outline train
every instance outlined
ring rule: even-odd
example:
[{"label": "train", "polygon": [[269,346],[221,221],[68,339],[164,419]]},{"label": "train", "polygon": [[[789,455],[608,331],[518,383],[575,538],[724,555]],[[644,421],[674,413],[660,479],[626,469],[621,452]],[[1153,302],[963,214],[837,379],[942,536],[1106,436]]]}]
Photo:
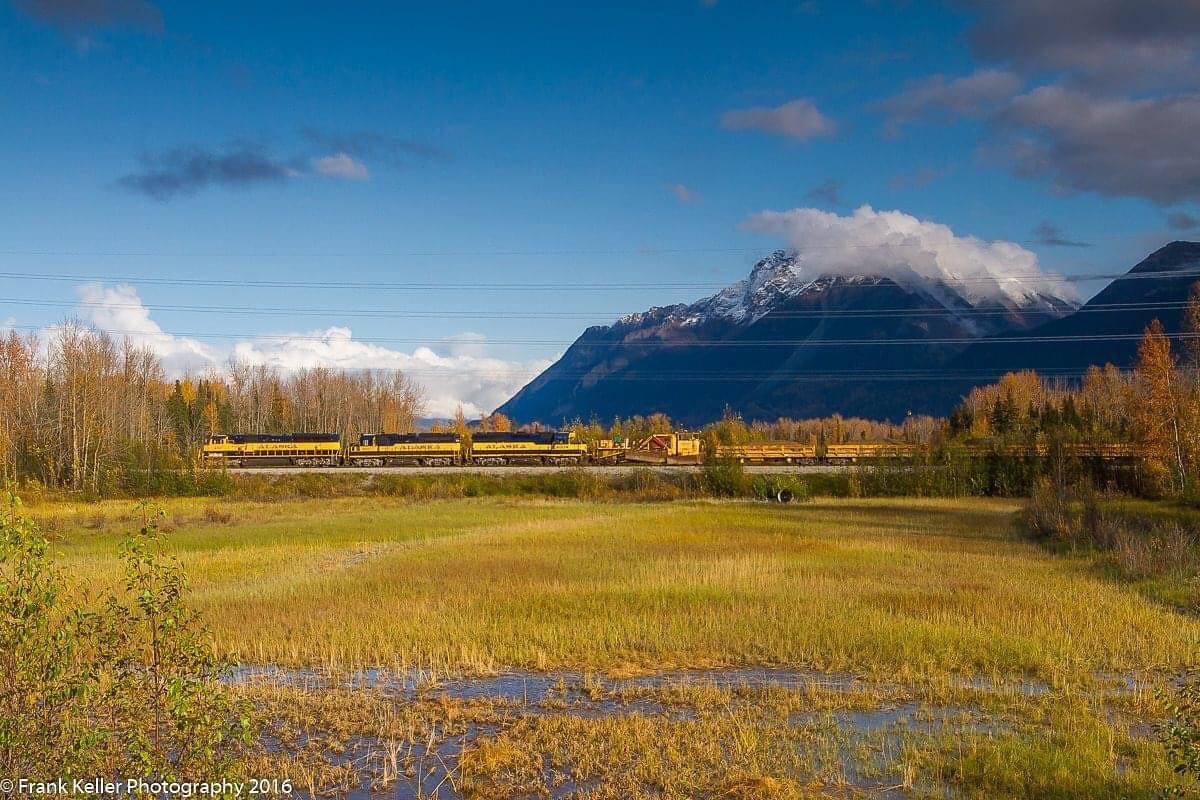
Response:
[{"label": "train", "polygon": [[[768,441],[731,445],[716,444],[714,456],[719,459],[732,459],[744,464],[842,464],[875,463],[914,460],[926,450],[925,446],[906,442],[878,442],[811,444],[786,441]],[[1033,445],[1015,444],[999,444],[992,442],[967,442],[961,446],[961,452],[972,458],[1002,457],[1019,458],[1046,458],[1054,454],[1052,447],[1043,441]],[[1111,462],[1125,462],[1139,460],[1141,452],[1132,444],[1110,444],[1066,443],[1061,446],[1061,454],[1073,458]]]},{"label": "train", "polygon": [[201,450],[201,461],[208,466],[237,467],[283,465],[301,467],[325,467],[348,466],[371,467],[415,466],[436,467],[462,465],[493,466],[522,464],[568,466],[589,463],[592,447],[577,440],[572,431],[550,431],[533,433],[513,432],[509,433],[481,432],[467,438],[455,433],[365,433],[353,442],[343,443],[339,434],[301,433],[270,435],[246,434],[218,434],[208,437]]},{"label": "train", "polygon": [[[201,460],[206,466],[231,467],[283,465],[299,467],[421,467],[533,465],[576,466],[616,464],[678,465],[701,464],[707,456],[700,434],[690,432],[658,433],[637,441],[621,437],[587,442],[579,441],[571,430],[536,432],[477,432],[466,438],[456,433],[363,433],[356,441],[344,442],[338,433],[253,434],[216,434],[209,437],[201,449]],[[715,444],[711,457],[753,465],[840,465],[913,460],[921,454],[923,446],[902,442],[823,443],[815,444],[787,441],[766,441],[737,444]],[[1111,462],[1130,462],[1140,458],[1136,447],[1126,444],[1064,444],[1062,453],[1071,457]],[[1052,447],[1043,443],[1028,446],[967,443],[962,450],[970,457],[983,458],[992,456],[1045,458],[1052,455]]]}]

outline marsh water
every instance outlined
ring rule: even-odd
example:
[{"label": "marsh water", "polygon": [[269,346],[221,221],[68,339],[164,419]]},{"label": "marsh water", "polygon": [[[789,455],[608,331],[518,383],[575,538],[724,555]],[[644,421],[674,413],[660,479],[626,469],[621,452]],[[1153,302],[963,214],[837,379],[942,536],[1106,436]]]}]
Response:
[{"label": "marsh water", "polygon": [[[493,701],[504,708],[510,719],[562,714],[587,719],[639,715],[671,721],[696,719],[696,708],[675,700],[690,690],[717,690],[738,695],[766,690],[858,696],[878,692],[877,706],[802,710],[788,715],[786,725],[822,731],[840,744],[837,757],[847,787],[874,797],[908,797],[903,779],[888,773],[881,760],[869,754],[899,751],[906,736],[952,733],[994,736],[1010,728],[1004,717],[984,713],[965,702],[922,702],[904,698],[901,684],[846,673],[764,668],[742,668],[669,671],[618,677],[570,671],[547,672],[513,671],[474,677],[443,677],[421,670],[366,669],[342,673],[268,666],[240,666],[223,676],[230,685],[279,686],[313,692],[342,691],[379,693],[397,701]],[[461,734],[406,744],[403,757],[409,768],[384,786],[369,778],[339,795],[360,800],[371,798],[462,798],[455,779],[459,756],[483,738],[497,735],[500,724],[471,724]],[[1033,679],[999,681],[976,677],[946,678],[945,694],[953,696],[956,691],[997,693],[1035,699],[1057,690],[1049,684]],[[371,736],[356,736],[347,741],[342,753],[330,753],[330,763],[369,763],[389,757],[396,759],[395,745]],[[569,798],[597,787],[576,784],[561,773],[551,776],[547,765],[546,784],[549,798]],[[1113,696],[1144,691],[1147,686],[1137,675],[1096,676]]]}]

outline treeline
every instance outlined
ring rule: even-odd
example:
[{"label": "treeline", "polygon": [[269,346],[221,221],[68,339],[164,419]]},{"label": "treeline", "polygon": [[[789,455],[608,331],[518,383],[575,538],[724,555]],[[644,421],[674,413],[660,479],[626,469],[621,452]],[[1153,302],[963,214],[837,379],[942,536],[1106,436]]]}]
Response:
[{"label": "treeline", "polygon": [[350,438],[364,431],[410,431],[422,411],[421,389],[398,372],[347,371],[323,368],[304,369],[284,375],[268,367],[233,363],[220,373],[170,380],[154,351],[69,322],[44,339],[11,333],[0,339],[0,482],[33,480],[49,487],[102,492],[120,489],[150,472],[189,466],[207,435],[224,431],[275,433],[294,431],[334,432]]},{"label": "treeline", "polygon": [[[975,388],[948,420],[947,433],[951,439],[981,440],[1018,445],[1039,445],[1050,452],[1081,444],[1095,450],[1113,445],[1130,447],[1138,454],[1139,488],[1147,494],[1193,496],[1197,493],[1197,472],[1200,467],[1200,350],[1199,325],[1189,325],[1184,334],[1182,351],[1177,354],[1159,322],[1155,321],[1145,330],[1132,371],[1092,367],[1080,382],[1073,384],[1027,372],[1009,374],[993,385]],[[1194,295],[1189,308],[1198,306]]]}]

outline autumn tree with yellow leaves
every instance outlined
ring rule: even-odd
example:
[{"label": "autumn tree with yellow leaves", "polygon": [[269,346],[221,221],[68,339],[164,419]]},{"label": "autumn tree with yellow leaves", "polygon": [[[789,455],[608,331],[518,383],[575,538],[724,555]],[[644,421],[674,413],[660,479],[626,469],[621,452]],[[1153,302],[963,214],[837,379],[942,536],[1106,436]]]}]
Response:
[{"label": "autumn tree with yellow leaves", "polygon": [[187,467],[206,438],[216,432],[280,433],[287,432],[337,433],[349,439],[361,432],[405,432],[413,430],[423,404],[421,389],[400,372],[314,368],[284,374],[265,366],[234,363],[211,374],[169,380],[155,352],[69,321],[44,340],[11,332],[0,338],[0,482],[33,480],[48,486],[99,491],[113,486],[132,473]]}]

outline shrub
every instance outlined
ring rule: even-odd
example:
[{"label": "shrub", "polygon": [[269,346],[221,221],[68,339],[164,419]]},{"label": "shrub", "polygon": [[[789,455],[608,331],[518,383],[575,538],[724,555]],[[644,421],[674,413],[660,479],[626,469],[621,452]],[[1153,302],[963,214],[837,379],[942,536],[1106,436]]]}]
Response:
[{"label": "shrub", "polygon": [[610,484],[612,489],[620,495],[643,501],[658,500],[674,500],[682,498],[695,489],[691,485],[691,475],[685,474],[680,476],[672,475],[668,476],[648,468],[638,468],[629,472],[614,476]]},{"label": "shrub", "polygon": [[807,502],[810,498],[808,484],[795,475],[785,474],[761,475],[755,477],[752,482],[752,490],[755,497],[763,500],[781,502]]},{"label": "shrub", "polygon": [[1176,519],[1160,519],[1124,510],[1111,498],[1106,498],[1085,481],[1065,486],[1042,480],[1035,487],[1022,512],[1022,520],[1025,530],[1036,538],[1057,546],[1092,549],[1104,552],[1115,569],[1122,576],[1135,579],[1168,575],[1190,576],[1200,565],[1200,540],[1195,529]]},{"label": "shrub", "polygon": [[752,491],[751,483],[741,463],[735,459],[722,459],[709,463],[704,469],[702,475],[702,485],[708,494],[715,497],[742,497],[751,495]]},{"label": "shrub", "polygon": [[49,558],[47,541],[32,522],[20,515],[19,501],[12,497],[6,514],[0,520],[0,666],[5,678],[0,684],[0,773],[44,780],[85,775],[128,775],[170,780],[217,780],[237,776],[241,758],[252,740],[249,710],[231,700],[218,679],[221,666],[213,657],[210,639],[200,618],[185,606],[186,581],[179,564],[163,555],[163,540],[155,517],[147,515],[144,527],[123,541],[124,591],[91,606],[69,594],[64,578]]},{"label": "shrub", "polygon": [[1159,692],[1159,698],[1167,710],[1168,718],[1159,728],[1158,734],[1165,747],[1174,772],[1181,780],[1181,785],[1169,788],[1164,794],[1171,797],[1200,797],[1200,670],[1192,669],[1184,675],[1177,689],[1171,692]]}]

